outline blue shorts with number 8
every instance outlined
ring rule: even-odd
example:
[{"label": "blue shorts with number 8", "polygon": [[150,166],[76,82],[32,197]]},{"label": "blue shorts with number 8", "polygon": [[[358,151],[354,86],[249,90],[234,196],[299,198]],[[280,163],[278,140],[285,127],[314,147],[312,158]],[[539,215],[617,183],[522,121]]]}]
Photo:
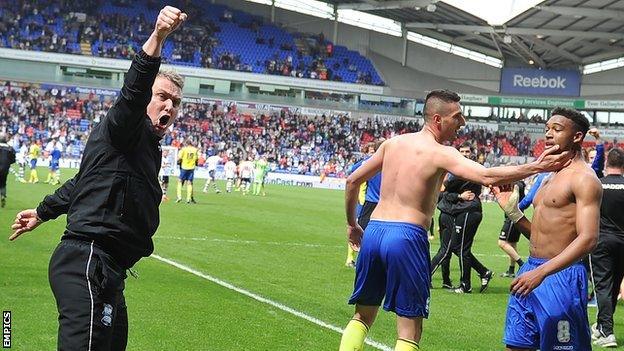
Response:
[{"label": "blue shorts with number 8", "polygon": [[[587,315],[587,273],[582,264],[577,263],[559,272],[546,277],[540,285],[525,297],[510,295],[506,319],[504,341],[511,348],[552,350],[580,351],[591,350],[591,343],[589,323]],[[534,270],[548,260],[529,257],[528,262],[524,264],[518,272],[518,277],[528,271]]]}]

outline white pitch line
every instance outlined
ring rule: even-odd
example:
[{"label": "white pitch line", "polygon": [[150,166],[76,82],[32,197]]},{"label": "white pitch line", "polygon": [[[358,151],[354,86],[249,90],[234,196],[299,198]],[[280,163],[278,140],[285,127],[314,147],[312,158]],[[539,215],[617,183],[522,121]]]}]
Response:
[{"label": "white pitch line", "polygon": [[[251,244],[256,245],[261,244],[282,246],[308,247],[313,248],[330,247],[337,248],[342,248],[346,245],[326,245],[320,244],[300,243],[286,242],[264,241],[251,240],[231,239],[225,239],[202,237],[190,237],[168,236],[164,236],[158,235],[153,237],[155,238],[177,240],[199,241],[220,242],[230,243],[237,244]],[[498,257],[507,258],[507,255],[497,254],[490,254],[474,253],[473,251],[473,255],[481,257]],[[436,250],[431,252],[435,254]]]},{"label": "white pitch line", "polygon": [[[264,303],[288,313],[308,321],[322,327],[336,332],[342,334],[344,330],[338,327],[320,320],[297,310],[249,291],[235,286],[229,283],[196,270],[192,268],[174,261],[152,253],[151,257],[187,272],[217,284],[225,288],[239,293],[260,302]],[[391,351],[394,349],[389,346],[368,338],[365,341],[366,344],[380,350],[387,351]]]},{"label": "white pitch line", "polygon": [[166,236],[162,236],[158,235],[153,238],[157,238],[179,240],[199,241],[222,242],[240,244],[262,244],[284,246],[288,246],[311,247],[315,248],[326,247],[341,247],[343,246],[333,245],[314,244],[304,243],[283,242],[265,241],[247,240],[235,239],[224,239],[201,237],[186,237]]}]

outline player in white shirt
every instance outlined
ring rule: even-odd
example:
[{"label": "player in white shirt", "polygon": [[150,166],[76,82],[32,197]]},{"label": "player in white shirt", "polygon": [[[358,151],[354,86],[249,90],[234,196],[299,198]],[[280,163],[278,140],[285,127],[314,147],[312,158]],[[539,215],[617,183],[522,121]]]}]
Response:
[{"label": "player in white shirt", "polygon": [[230,160],[225,163],[224,168],[225,176],[227,181],[226,184],[226,191],[227,193],[231,193],[234,183],[236,176],[236,170],[237,166],[235,162],[232,160]]},{"label": "player in white shirt", "polygon": [[204,187],[203,190],[204,193],[208,192],[208,188],[211,183],[213,184],[213,188],[216,193],[220,193],[220,190],[217,188],[215,174],[216,176],[216,170],[218,165],[221,161],[221,157],[217,155],[214,155],[207,158],[206,163],[209,175]]},{"label": "player in white shirt", "polygon": [[253,175],[254,164],[250,156],[250,160],[248,160],[241,162],[240,167],[241,188],[244,196],[249,192],[250,188],[251,182]]},{"label": "player in white shirt", "polygon": [[16,154],[16,166],[17,170],[11,169],[11,171],[16,177],[16,181],[23,183],[27,182],[24,177],[26,168],[28,161],[28,148],[24,142]]}]

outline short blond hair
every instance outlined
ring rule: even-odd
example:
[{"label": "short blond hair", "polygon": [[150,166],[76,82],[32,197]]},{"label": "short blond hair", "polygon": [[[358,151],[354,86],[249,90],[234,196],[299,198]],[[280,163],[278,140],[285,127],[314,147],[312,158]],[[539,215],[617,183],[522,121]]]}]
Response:
[{"label": "short blond hair", "polygon": [[180,90],[182,90],[184,86],[184,79],[180,74],[173,70],[161,70],[157,75],[157,77],[161,77],[166,79],[170,81],[176,85]]}]

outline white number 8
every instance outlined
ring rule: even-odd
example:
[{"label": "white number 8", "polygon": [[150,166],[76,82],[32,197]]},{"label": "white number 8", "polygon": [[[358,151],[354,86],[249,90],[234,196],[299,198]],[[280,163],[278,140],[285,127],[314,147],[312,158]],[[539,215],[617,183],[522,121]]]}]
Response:
[{"label": "white number 8", "polygon": [[570,341],[570,326],[569,321],[565,320],[561,320],[558,322],[557,329],[557,337],[558,341],[562,343],[566,343]]}]

